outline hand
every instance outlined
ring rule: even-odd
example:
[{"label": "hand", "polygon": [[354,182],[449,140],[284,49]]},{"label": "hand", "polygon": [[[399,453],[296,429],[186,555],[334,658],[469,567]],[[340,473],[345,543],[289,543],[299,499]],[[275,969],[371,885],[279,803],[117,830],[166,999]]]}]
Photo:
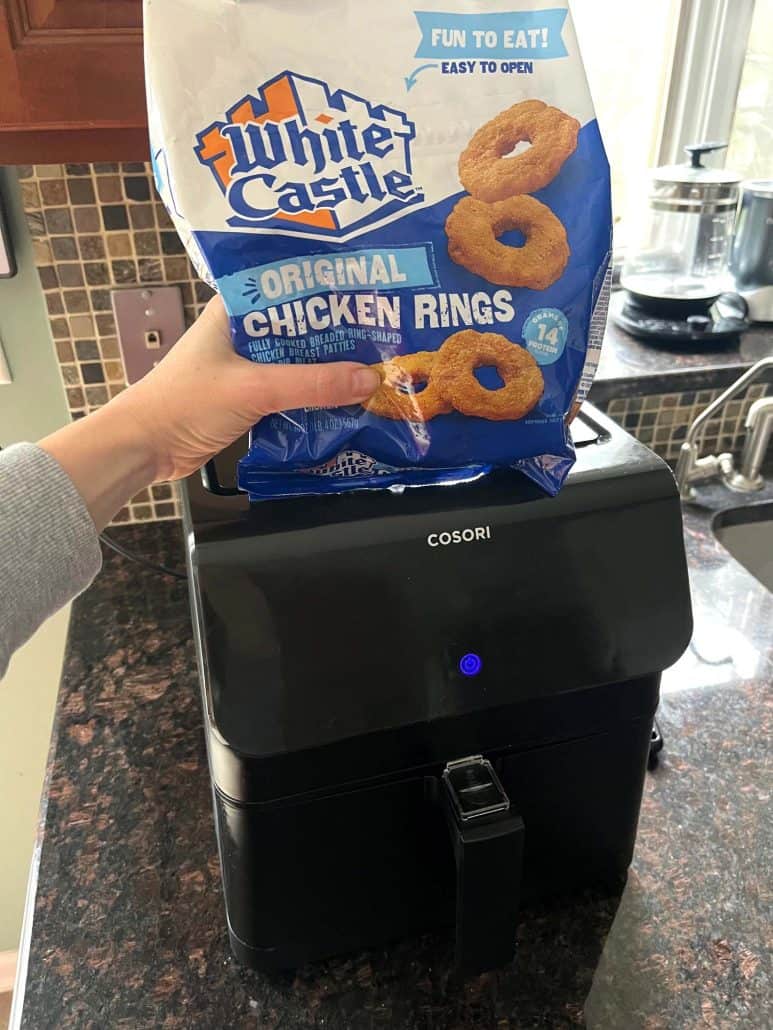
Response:
[{"label": "hand", "polygon": [[380,385],[378,372],[350,361],[320,365],[260,365],[237,355],[231,342],[228,319],[220,297],[216,297],[163,361],[150,374],[95,413],[60,430],[40,443],[70,475],[100,530],[131,497],[153,482],[182,478],[194,472],[269,413],[307,407],[333,408],[365,401]]},{"label": "hand", "polygon": [[260,365],[238,356],[233,348],[228,319],[220,296],[211,300],[197,322],[151,373],[117,399],[127,418],[131,418],[153,456],[154,480],[174,480],[190,475],[269,413],[308,407],[333,408],[361,402],[373,394],[381,382],[377,373],[363,365],[345,362],[316,365]]}]

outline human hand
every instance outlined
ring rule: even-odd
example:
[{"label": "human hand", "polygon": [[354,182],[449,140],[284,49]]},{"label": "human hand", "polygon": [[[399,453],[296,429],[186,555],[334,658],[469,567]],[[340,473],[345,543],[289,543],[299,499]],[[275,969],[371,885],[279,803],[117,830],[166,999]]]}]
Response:
[{"label": "human hand", "polygon": [[199,319],[151,373],[96,412],[52,434],[39,444],[63,466],[82,496],[98,529],[103,528],[127,501],[153,482],[178,479],[190,475],[269,413],[308,407],[333,408],[364,401],[380,386],[379,374],[365,366],[344,361],[322,365],[259,365],[237,355],[231,342],[228,319],[220,296],[211,301]]},{"label": "human hand", "polygon": [[358,363],[340,362],[321,365],[260,365],[237,355],[232,345],[228,319],[221,298],[216,295],[193,326],[150,374],[117,398],[126,418],[131,418],[152,457],[155,480],[177,480],[192,473],[242,435],[266,414],[308,407],[335,408],[364,401],[380,386],[379,374]]}]

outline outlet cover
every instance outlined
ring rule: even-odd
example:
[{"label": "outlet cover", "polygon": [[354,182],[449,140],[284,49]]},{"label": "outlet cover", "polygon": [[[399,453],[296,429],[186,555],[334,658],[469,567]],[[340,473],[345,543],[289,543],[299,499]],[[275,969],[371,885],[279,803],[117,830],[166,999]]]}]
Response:
[{"label": "outlet cover", "polygon": [[113,290],[111,295],[120,346],[128,383],[133,383],[142,378],[160,362],[184,333],[185,329],[183,302],[180,288],[176,286],[148,287]]}]

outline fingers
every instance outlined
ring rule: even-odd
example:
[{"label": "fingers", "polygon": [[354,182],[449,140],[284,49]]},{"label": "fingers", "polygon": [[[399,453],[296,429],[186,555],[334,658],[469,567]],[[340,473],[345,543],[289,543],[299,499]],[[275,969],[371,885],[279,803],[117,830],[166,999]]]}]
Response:
[{"label": "fingers", "polygon": [[366,366],[350,362],[338,362],[322,365],[261,365],[237,356],[233,348],[227,314],[221,297],[217,294],[207,305],[192,331],[195,352],[206,363],[227,352],[230,359],[228,381],[232,383],[234,374],[238,377],[238,393],[249,409],[249,413],[256,421],[265,414],[308,407],[333,408],[362,402],[372,395],[380,385],[380,375]]},{"label": "fingers", "polygon": [[251,365],[251,398],[254,397],[254,410],[257,415],[309,407],[334,408],[362,402],[372,395],[380,385],[380,378],[377,372],[365,366],[349,362],[338,362],[324,365]]}]

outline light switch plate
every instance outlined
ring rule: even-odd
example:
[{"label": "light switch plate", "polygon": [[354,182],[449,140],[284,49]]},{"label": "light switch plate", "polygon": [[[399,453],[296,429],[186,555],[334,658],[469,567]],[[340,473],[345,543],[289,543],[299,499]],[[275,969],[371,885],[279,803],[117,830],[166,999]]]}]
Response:
[{"label": "light switch plate", "polygon": [[161,361],[183,334],[185,330],[183,302],[180,288],[176,286],[148,287],[113,290],[111,295],[120,346],[128,383],[133,383],[144,377],[157,364]]}]

